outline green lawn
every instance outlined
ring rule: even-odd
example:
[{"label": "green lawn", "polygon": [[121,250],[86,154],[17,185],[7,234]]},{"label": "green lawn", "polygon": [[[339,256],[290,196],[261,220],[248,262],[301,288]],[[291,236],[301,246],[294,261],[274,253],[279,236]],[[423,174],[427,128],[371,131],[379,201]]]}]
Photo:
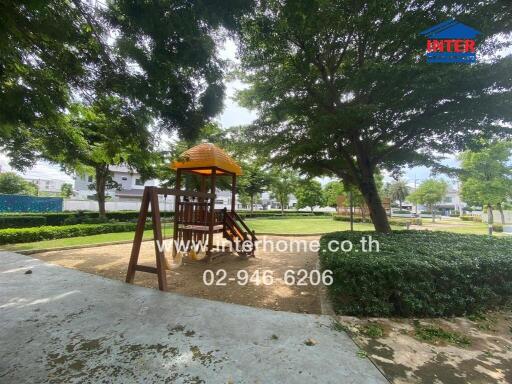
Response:
[{"label": "green lawn", "polygon": [[[261,218],[247,219],[246,222],[250,228],[259,233],[294,234],[317,234],[336,231],[349,230],[351,225],[347,222],[335,221],[330,217],[293,217],[289,218]],[[13,251],[56,248],[91,244],[90,245],[120,241],[132,241],[135,233],[131,232],[119,233],[103,234],[88,236],[59,239],[27,243],[4,245],[1,249]],[[465,222],[458,219],[444,219],[433,224],[429,219],[423,219],[423,227],[430,230],[445,231],[464,234],[478,234],[483,235],[487,234],[487,226],[483,223]],[[354,229],[360,231],[373,230],[373,225],[356,223]],[[144,234],[145,239],[152,239],[152,230],[147,230]],[[172,224],[167,224],[166,231],[167,237],[172,233]],[[405,229],[402,227],[395,227],[392,229]],[[499,237],[503,234],[496,233]]]},{"label": "green lawn", "polygon": [[[256,231],[256,233],[296,234],[316,234],[323,233],[346,230],[350,230],[350,222],[334,221],[331,217],[325,216],[327,217],[304,217],[282,218],[275,219],[263,218],[247,219],[246,222],[250,228]],[[372,224],[354,223],[354,230],[373,230],[374,228]]]}]

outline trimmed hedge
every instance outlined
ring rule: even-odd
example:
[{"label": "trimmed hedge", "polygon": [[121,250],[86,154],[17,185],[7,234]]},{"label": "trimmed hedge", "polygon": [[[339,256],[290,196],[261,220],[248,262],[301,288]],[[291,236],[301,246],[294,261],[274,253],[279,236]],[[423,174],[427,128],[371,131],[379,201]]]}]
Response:
[{"label": "trimmed hedge", "polygon": [[[457,234],[445,232],[415,231],[396,231],[390,234],[378,234],[374,232],[347,232],[330,233],[321,238],[320,260],[323,269],[332,270],[334,281],[329,290],[335,307],[338,312],[350,315],[379,316],[446,316],[472,314],[485,310],[499,308],[512,302],[512,238],[490,238],[486,236]],[[345,253],[341,251],[333,252],[328,249],[329,240],[350,240],[354,246],[350,252]],[[380,252],[362,252],[360,241],[362,236],[369,236],[380,242]]]},{"label": "trimmed hedge", "polygon": [[0,229],[11,228],[19,228],[34,227],[41,226],[46,224],[46,218],[40,215],[36,216],[37,215],[27,216],[6,216],[2,215],[0,218]]},{"label": "trimmed hedge", "polygon": [[[407,222],[413,225],[417,225],[422,226],[422,218],[389,218],[388,221],[390,225],[397,226],[407,226]],[[353,220],[355,224],[356,223],[372,223],[370,218],[363,218],[359,216],[354,216]],[[339,221],[350,222],[350,216],[338,215],[333,216],[334,221]]]},{"label": "trimmed hedge", "polygon": [[[0,230],[0,244],[24,243],[45,240],[73,237],[94,235],[99,234],[121,232],[129,232],[134,231],[136,227],[136,223],[114,223],[112,224],[83,224],[64,226],[45,226],[34,228],[29,228],[7,229]],[[147,223],[146,229],[152,228],[151,223]]]},{"label": "trimmed hedge", "polygon": [[[58,226],[82,223],[93,222],[99,218],[99,212],[77,211],[75,212],[43,213],[36,214],[26,213],[12,215],[0,215],[0,221],[5,218],[6,225],[0,228],[10,228],[14,227],[19,228],[26,228],[44,225],[54,226]],[[136,221],[140,211],[112,211],[114,212],[106,212],[107,220],[113,220],[122,222],[131,221]],[[161,217],[172,217],[174,212],[165,211],[161,211]],[[36,216],[44,219],[44,223],[40,218],[37,223],[32,219]],[[15,222],[20,224],[17,226],[11,225]]]},{"label": "trimmed hedge", "polygon": [[467,215],[463,215],[459,218],[463,221],[468,221],[481,222],[482,220],[480,216]]},{"label": "trimmed hedge", "polygon": [[277,217],[281,217],[314,216],[330,216],[333,214],[330,212],[318,212],[296,211],[285,211],[283,215],[280,211],[255,211],[252,213],[249,211],[236,211],[242,218],[260,218]]}]

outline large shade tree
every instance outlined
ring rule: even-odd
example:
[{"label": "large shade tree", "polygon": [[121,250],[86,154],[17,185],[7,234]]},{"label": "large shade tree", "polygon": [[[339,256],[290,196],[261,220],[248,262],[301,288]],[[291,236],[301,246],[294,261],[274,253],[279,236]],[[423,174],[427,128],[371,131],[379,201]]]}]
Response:
[{"label": "large shade tree", "polygon": [[[224,91],[222,81],[225,65],[219,58],[217,47],[221,39],[236,28],[239,17],[250,8],[252,2],[247,0],[234,0],[227,8],[222,1],[193,2],[182,0],[166,0],[155,2],[139,2],[121,0],[89,4],[80,0],[60,0],[38,1],[0,1],[1,24],[0,29],[0,139],[0,147],[8,153],[12,165],[19,169],[28,167],[41,157],[54,161],[67,155],[57,155],[52,147],[63,148],[67,142],[74,142],[77,135],[70,127],[68,113],[72,104],[81,103],[86,107],[94,108],[102,97],[116,97],[132,110],[146,110],[159,130],[180,134],[181,138],[192,140],[196,138],[201,127],[221,110]],[[41,143],[50,143],[50,147],[43,147]]]},{"label": "large shade tree", "polygon": [[153,157],[150,150],[153,144],[153,138],[146,129],[149,117],[144,110],[133,110],[120,98],[107,96],[100,98],[91,105],[75,104],[70,107],[70,113],[66,115],[66,122],[69,131],[73,132],[72,140],[62,144],[48,142],[42,143],[41,147],[45,148],[44,156],[54,162],[62,165],[65,170],[79,174],[87,173],[94,176],[90,188],[95,190],[98,203],[100,216],[105,218],[105,210],[106,190],[111,189],[117,186],[112,179],[110,167],[114,165],[126,165],[138,171],[144,177],[152,176],[153,166]]},{"label": "large shade tree", "polygon": [[512,198],[512,167],[510,163],[512,154],[512,141],[503,141],[495,143],[488,143],[478,150],[474,151],[465,151],[460,156],[462,172],[460,176],[461,182],[461,193],[463,200],[471,204],[486,206],[488,213],[488,223],[493,224],[493,208],[497,208],[500,212],[501,219],[501,223],[505,225],[505,219],[503,209],[503,205],[508,199]]},{"label": "large shade tree", "polygon": [[[261,3],[252,15],[244,19],[240,42],[243,79],[251,86],[240,93],[240,100],[246,107],[258,109],[259,118],[251,131],[259,147],[271,153],[275,162],[299,168],[313,176],[323,174],[337,177],[361,191],[377,231],[388,232],[390,228],[375,182],[375,170],[379,168],[391,171],[406,165],[436,165],[440,153],[452,152],[466,148],[475,138],[510,135],[508,123],[512,122],[512,61],[510,55],[500,58],[494,54],[511,42],[504,37],[512,29],[510,8],[505,1],[436,0],[358,1],[301,0],[290,2],[271,0]],[[477,57],[486,59],[476,64],[427,64],[425,58],[426,39],[418,33],[452,17],[481,30]]]}]

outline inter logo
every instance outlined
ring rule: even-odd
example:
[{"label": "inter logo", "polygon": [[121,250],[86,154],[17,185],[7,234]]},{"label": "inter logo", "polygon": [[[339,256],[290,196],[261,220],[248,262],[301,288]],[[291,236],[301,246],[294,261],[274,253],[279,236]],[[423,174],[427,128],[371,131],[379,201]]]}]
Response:
[{"label": "inter logo", "polygon": [[476,43],[474,38],[481,33],[477,30],[452,19],[425,30],[419,33],[428,38],[427,43],[427,62],[432,63],[471,63],[476,62]]}]

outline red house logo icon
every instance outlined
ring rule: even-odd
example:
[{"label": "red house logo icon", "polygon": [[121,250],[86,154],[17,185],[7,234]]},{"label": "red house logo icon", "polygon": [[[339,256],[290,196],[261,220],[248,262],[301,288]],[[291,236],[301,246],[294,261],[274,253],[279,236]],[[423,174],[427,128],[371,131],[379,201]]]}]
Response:
[{"label": "red house logo icon", "polygon": [[476,43],[474,39],[477,35],[481,34],[481,32],[457,21],[452,19],[420,32],[420,34],[427,37],[427,62],[432,63],[471,63],[476,62]]}]

